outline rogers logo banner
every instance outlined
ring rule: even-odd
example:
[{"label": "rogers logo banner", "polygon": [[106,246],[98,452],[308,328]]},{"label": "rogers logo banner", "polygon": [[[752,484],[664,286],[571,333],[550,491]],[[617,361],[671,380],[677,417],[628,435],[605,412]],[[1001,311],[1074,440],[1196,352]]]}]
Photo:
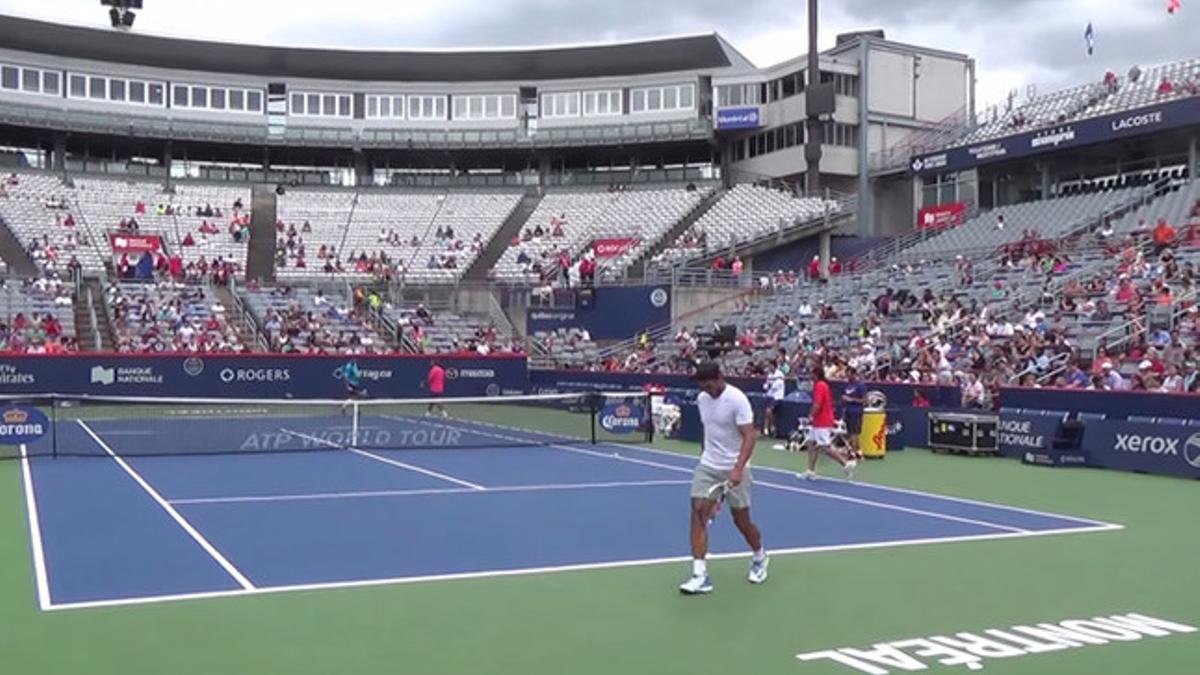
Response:
[{"label": "rogers logo banner", "polygon": [[162,239],[157,235],[131,235],[110,233],[110,244],[113,252],[118,254],[131,253],[157,252],[162,250]]},{"label": "rogers logo banner", "polygon": [[592,248],[597,258],[610,258],[619,256],[633,248],[639,244],[640,240],[633,238],[625,238],[621,239],[601,239],[593,241]]}]

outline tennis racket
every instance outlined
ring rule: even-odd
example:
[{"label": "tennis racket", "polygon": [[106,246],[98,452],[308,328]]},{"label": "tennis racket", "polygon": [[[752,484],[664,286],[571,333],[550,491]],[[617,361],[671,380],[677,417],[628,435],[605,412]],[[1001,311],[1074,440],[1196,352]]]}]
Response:
[{"label": "tennis racket", "polygon": [[708,523],[711,524],[719,513],[722,505],[725,501],[728,494],[734,487],[730,481],[723,481],[709,488],[706,494],[706,498],[710,504],[708,514]]}]

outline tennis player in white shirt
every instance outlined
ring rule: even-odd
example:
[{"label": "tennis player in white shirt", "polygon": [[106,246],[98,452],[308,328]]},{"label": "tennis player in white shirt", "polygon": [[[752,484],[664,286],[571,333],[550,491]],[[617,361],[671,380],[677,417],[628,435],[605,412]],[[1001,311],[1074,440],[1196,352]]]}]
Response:
[{"label": "tennis player in white shirt", "polygon": [[751,406],[747,397],[741,390],[725,382],[716,363],[706,362],[698,365],[694,378],[701,390],[697,402],[704,431],[704,447],[700,462],[694,473],[691,491],[690,537],[693,559],[691,576],[680,586],[680,592],[690,595],[711,593],[713,586],[707,572],[706,559],[708,548],[707,525],[717,503],[712,498],[714,488],[725,483],[728,487],[725,498],[729,504],[732,519],[754,554],[748,578],[751,583],[762,584],[767,578],[768,559],[762,545],[761,533],[750,517],[752,475],[749,464],[757,438]]}]

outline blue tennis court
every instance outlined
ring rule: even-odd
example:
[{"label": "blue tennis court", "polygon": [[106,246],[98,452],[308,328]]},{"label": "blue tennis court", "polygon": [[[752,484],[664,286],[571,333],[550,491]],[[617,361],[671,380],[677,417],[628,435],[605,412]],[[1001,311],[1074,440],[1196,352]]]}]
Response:
[{"label": "blue tennis court", "polygon": [[[317,449],[347,431],[342,417],[297,416],[272,427],[257,418],[93,419],[59,423],[56,443],[86,457],[25,458],[24,478],[40,607],[51,610],[246,594],[616,567],[687,560],[688,488],[695,458],[632,445],[581,443],[560,435],[471,420],[378,415],[363,419],[358,435],[448,446],[403,450],[336,449],[318,452],[257,452],[164,456],[170,445],[200,438],[213,447],[265,450],[303,438]],[[759,467],[755,474],[754,513],[773,554],[1023,537],[1119,528],[1097,521],[866,484],[827,480],[803,483],[788,473]],[[714,557],[745,555],[744,544],[725,514],[710,536]]]}]

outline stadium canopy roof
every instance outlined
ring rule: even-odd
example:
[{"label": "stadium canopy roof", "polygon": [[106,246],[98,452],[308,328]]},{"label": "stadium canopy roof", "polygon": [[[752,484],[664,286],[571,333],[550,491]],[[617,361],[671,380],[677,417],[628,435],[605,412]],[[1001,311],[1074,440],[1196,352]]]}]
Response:
[{"label": "stadium canopy roof", "polygon": [[747,69],[755,67],[716,33],[611,44],[521,49],[400,51],[278,47],[184,39],[53,23],[18,17],[0,15],[0,45],[8,49],[79,59],[184,70],[243,74],[287,78],[376,81],[433,82],[528,81],[638,75],[692,70]]}]

